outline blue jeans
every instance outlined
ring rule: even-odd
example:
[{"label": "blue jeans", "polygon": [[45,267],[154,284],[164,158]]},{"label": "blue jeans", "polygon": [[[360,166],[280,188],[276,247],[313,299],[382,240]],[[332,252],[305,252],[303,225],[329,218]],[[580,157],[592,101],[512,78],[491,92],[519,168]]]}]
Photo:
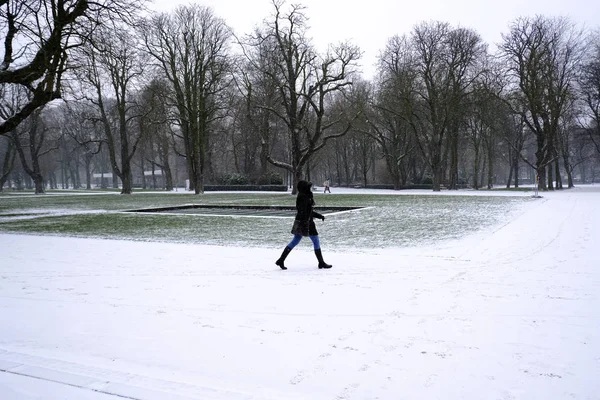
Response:
[{"label": "blue jeans", "polygon": [[[302,235],[294,235],[293,239],[291,241],[288,245],[292,250],[301,240],[302,238]],[[316,236],[309,236],[309,237],[312,241],[313,242],[314,250],[316,250],[320,249],[320,244],[318,235]]]}]

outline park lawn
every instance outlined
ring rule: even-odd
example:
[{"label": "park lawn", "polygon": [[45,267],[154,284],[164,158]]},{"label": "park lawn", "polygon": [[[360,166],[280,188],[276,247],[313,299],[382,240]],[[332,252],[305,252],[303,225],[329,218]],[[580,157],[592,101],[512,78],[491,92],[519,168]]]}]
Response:
[{"label": "park lawn", "polygon": [[[82,194],[54,194],[38,196],[3,196],[0,200],[0,232],[45,235],[182,243],[190,243],[253,247],[281,247],[289,240],[292,218],[193,215],[160,213],[130,213],[126,211],[150,208],[190,205],[211,205],[294,206],[296,198],[288,193],[224,193],[212,192],[200,196],[186,193],[136,193],[129,195],[110,193]],[[364,207],[363,209],[327,215],[324,222],[316,221],[322,243],[329,248],[337,249],[386,248],[425,245],[462,237],[492,228],[507,221],[531,198],[522,196],[414,195],[344,194],[327,195],[315,193],[317,208],[331,206]]]}]

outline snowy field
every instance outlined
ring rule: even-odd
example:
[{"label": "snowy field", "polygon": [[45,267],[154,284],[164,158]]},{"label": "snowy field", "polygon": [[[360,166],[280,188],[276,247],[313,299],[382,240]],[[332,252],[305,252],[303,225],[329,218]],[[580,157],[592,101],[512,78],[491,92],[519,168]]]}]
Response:
[{"label": "snowy field", "polygon": [[318,270],[310,247],[305,242],[287,258],[288,272],[273,265],[281,250],[251,248],[0,234],[0,399],[153,400],[202,399],[253,400],[420,399],[503,400],[600,399],[600,186],[588,186],[557,193],[543,193],[544,198],[526,202],[513,219],[486,232],[430,246],[345,252],[324,249],[325,260],[334,265],[332,270]]}]

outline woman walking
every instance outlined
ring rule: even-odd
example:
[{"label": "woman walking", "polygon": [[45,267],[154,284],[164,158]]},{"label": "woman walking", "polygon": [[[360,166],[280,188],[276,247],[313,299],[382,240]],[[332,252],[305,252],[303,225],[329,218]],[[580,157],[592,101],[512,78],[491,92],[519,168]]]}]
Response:
[{"label": "woman walking", "polygon": [[317,212],[313,211],[314,202],[312,190],[312,183],[302,180],[297,183],[298,194],[296,201],[296,206],[297,212],[291,232],[294,236],[290,243],[285,248],[281,256],[275,263],[282,269],[286,270],[284,262],[286,258],[295,246],[301,241],[302,237],[307,236],[312,240],[315,254],[319,263],[317,268],[322,269],[330,268],[333,266],[324,262],[321,251],[318,234],[313,218],[318,218],[324,221],[325,217]]}]

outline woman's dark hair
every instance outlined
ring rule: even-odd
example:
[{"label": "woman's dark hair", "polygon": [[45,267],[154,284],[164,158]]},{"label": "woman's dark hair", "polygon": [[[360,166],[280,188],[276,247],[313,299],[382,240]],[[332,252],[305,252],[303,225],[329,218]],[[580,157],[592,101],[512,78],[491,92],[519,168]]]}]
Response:
[{"label": "woman's dark hair", "polygon": [[312,185],[312,182],[309,182],[304,180],[300,180],[297,184],[297,188],[299,192],[304,193],[309,193],[311,189]]}]

